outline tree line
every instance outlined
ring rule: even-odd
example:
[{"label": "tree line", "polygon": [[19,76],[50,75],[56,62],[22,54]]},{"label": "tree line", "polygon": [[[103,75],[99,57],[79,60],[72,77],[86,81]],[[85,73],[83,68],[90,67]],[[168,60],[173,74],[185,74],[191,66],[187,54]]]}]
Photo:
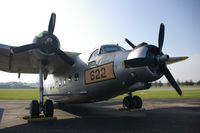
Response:
[{"label": "tree line", "polygon": [[11,88],[16,89],[25,88],[29,89],[27,88],[37,88],[39,86],[38,83],[31,83],[17,82],[1,82],[0,85],[0,89],[3,88]]},{"label": "tree line", "polygon": [[[176,82],[179,84],[177,85],[184,86],[200,86],[200,80],[196,82],[192,81],[194,80],[191,80],[187,81],[189,80],[183,81],[182,82],[178,80]],[[169,82],[165,83],[164,83],[161,81],[156,81],[152,83],[152,85],[157,87],[166,86],[171,86],[171,84]]]}]

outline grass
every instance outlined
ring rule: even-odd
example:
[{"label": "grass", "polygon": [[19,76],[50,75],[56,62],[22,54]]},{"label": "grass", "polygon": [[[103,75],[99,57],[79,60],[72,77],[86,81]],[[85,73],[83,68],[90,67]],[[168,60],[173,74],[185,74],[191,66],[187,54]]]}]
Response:
[{"label": "grass", "polygon": [[0,89],[0,99],[9,100],[26,100],[39,99],[39,90],[37,89]]},{"label": "grass", "polygon": [[[138,95],[139,96],[143,99],[179,99],[196,98],[200,98],[200,88],[195,88],[197,89],[191,88],[193,89],[185,88],[183,86],[182,90],[183,94],[182,96],[179,96],[173,88],[169,89],[165,89],[162,87],[160,88],[154,88],[147,90],[143,90],[135,92],[134,91],[134,95]],[[122,99],[127,95],[125,94],[114,98],[115,99]]]},{"label": "grass", "polygon": [[[134,91],[134,95],[138,95],[139,96],[143,99],[162,99],[171,98],[175,99],[190,98],[200,98],[200,87],[181,87],[183,92],[183,96],[180,97],[175,91],[175,90],[171,88],[167,89],[164,87],[158,88],[160,87],[154,87],[148,90],[143,90],[135,92]],[[26,100],[39,99],[39,90],[37,89],[0,89],[0,99],[9,100]],[[125,94],[114,98],[115,99],[122,99],[127,95]]]}]

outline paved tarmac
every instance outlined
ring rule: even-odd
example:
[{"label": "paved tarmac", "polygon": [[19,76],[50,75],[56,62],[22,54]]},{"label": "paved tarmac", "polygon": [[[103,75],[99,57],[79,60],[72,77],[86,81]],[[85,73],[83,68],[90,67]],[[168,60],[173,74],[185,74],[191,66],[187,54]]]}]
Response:
[{"label": "paved tarmac", "polygon": [[0,133],[12,133],[10,132],[19,133],[23,132],[36,133],[64,133],[62,132],[77,133],[83,132],[92,133],[103,133],[107,132],[112,133],[116,133],[120,132],[125,133],[178,133],[200,133],[200,99],[181,99],[177,100],[169,99],[165,100],[160,99],[156,100],[144,100],[143,109],[139,110],[130,110],[132,111],[123,110],[121,105],[121,101],[116,100],[112,100],[104,102],[90,104],[76,105],[71,105],[60,107],[56,106],[55,113],[57,120],[40,121],[34,122],[28,122],[22,118],[27,115],[29,111],[28,109],[30,101],[22,101],[0,100]]}]

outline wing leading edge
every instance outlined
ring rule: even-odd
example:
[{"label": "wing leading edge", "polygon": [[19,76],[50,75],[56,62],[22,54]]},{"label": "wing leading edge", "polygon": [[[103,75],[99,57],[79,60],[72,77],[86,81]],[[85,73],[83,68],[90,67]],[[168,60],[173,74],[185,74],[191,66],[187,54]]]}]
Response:
[{"label": "wing leading edge", "polygon": [[[14,47],[2,44],[0,44],[0,70],[13,73],[39,73],[39,69],[40,61],[41,60],[37,54],[36,50],[31,50],[19,53],[16,54],[12,52],[12,50]],[[64,68],[71,67],[71,66],[62,60],[58,55],[54,54],[52,55],[46,57],[46,58],[48,61],[48,65],[46,66],[46,70],[48,70],[48,73],[54,73],[62,68]],[[77,56],[79,55],[79,53],[69,52],[64,52],[66,55],[73,59]]]}]

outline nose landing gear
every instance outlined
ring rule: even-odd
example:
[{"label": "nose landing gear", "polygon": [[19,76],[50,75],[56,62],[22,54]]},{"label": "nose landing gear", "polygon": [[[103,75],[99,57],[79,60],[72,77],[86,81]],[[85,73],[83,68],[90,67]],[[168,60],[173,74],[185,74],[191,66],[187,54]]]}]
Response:
[{"label": "nose landing gear", "polygon": [[143,103],[141,98],[138,96],[132,96],[131,92],[127,94],[129,95],[127,96],[123,99],[123,107],[126,109],[138,109],[142,108]]}]

